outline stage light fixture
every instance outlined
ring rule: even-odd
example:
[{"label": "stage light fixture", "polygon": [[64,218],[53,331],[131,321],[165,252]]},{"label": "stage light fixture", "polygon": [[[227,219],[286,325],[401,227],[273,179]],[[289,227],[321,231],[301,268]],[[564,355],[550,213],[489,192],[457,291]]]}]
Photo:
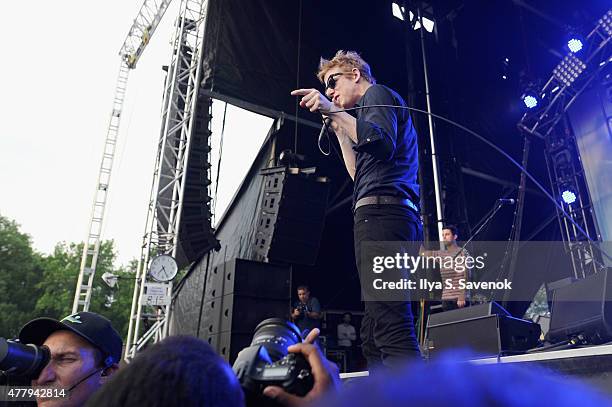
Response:
[{"label": "stage light fixture", "polygon": [[429,32],[433,32],[434,25],[434,21],[426,18],[423,18],[423,25],[426,31]]},{"label": "stage light fixture", "polygon": [[612,37],[612,10],[609,10],[598,22],[599,24],[602,28],[608,35],[608,36]]},{"label": "stage light fixture", "polygon": [[576,53],[582,50],[583,46],[583,43],[579,38],[575,38],[575,37],[570,39],[567,43],[568,48],[571,52]]},{"label": "stage light fixture", "polygon": [[536,95],[535,94],[530,92],[525,92],[527,93],[523,94],[522,99],[524,104],[527,108],[531,109],[535,108],[538,104],[538,99]]},{"label": "stage light fixture", "polygon": [[[405,8],[397,3],[393,2],[392,5],[392,15],[402,21],[405,21]],[[428,32],[432,32],[434,28],[435,22],[431,19],[424,16],[423,15],[422,20],[424,29]],[[408,12],[409,20],[413,25],[413,30],[418,30],[421,26],[421,22],[419,22],[416,15],[411,11]]]},{"label": "stage light fixture", "polygon": [[574,55],[570,53],[564,57],[562,61],[554,68],[553,73],[555,78],[566,86],[570,86],[586,68],[586,64]]},{"label": "stage light fixture", "polygon": [[[423,16],[422,18],[423,24],[424,27],[427,32],[432,32],[434,27],[434,21]],[[418,21],[416,16],[414,15],[412,11],[409,11],[409,17],[411,22],[414,22],[414,30],[418,30],[421,26],[420,21]]]},{"label": "stage light fixture", "polygon": [[563,191],[561,195],[563,202],[565,202],[567,204],[573,204],[576,200],[577,199],[576,194],[572,191],[568,189],[567,189]]},{"label": "stage light fixture", "polygon": [[110,288],[114,288],[117,283],[118,279],[118,276],[109,272],[104,272],[101,277],[104,283],[105,282]]},{"label": "stage light fixture", "polygon": [[405,9],[396,3],[394,1],[392,4],[392,12],[393,16],[399,19],[399,20],[404,21],[404,17]]}]

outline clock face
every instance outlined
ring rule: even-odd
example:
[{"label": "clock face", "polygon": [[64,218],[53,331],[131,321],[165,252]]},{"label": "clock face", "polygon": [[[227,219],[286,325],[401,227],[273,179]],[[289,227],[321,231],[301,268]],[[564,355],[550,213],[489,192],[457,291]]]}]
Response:
[{"label": "clock face", "polygon": [[159,282],[166,282],[172,280],[176,275],[178,271],[178,267],[176,262],[174,258],[168,255],[161,255],[154,258],[151,262],[149,270],[149,273],[152,278]]}]

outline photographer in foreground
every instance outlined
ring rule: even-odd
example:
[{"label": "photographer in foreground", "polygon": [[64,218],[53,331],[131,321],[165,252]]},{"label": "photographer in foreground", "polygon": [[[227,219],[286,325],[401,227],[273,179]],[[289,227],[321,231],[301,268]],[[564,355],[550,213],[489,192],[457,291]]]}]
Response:
[{"label": "photographer in foreground", "polygon": [[[323,357],[317,347],[311,344],[319,334],[319,329],[314,329],[302,344],[295,325],[279,319],[268,319],[259,324],[254,334],[253,343],[239,354],[233,369],[219,356],[207,342],[193,337],[183,336],[171,336],[156,344],[136,356],[132,362],[115,375],[108,385],[89,400],[87,407],[117,407],[121,406],[178,407],[202,406],[207,407],[232,407],[253,406],[301,406],[336,390],[339,386],[338,368]],[[283,337],[295,344],[287,348],[283,346]],[[289,365],[298,367],[297,372],[287,369]]]},{"label": "photographer in foreground", "polygon": [[[50,318],[37,318],[27,323],[19,332],[19,342],[4,341],[5,352],[0,364],[8,377],[14,375],[21,380],[30,380],[34,390],[38,390],[36,402],[40,406],[81,406],[117,371],[122,351],[122,341],[118,333],[112,326],[109,320],[97,314],[88,312],[81,312],[67,316],[60,321]],[[41,389],[52,389],[57,393],[50,393]],[[40,394],[49,395],[44,399]]]}]

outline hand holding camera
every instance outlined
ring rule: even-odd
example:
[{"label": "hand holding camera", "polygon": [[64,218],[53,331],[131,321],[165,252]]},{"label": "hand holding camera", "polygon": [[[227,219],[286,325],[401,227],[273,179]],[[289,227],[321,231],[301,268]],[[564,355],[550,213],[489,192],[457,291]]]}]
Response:
[{"label": "hand holding camera", "polygon": [[[325,358],[318,346],[307,342],[299,344],[293,345],[288,348],[289,353],[296,353],[304,355],[311,369],[314,380],[314,384],[312,388],[303,398],[289,393],[282,388],[277,386],[269,386],[264,389],[263,394],[275,400],[280,404],[285,406],[296,407],[305,405],[320,397],[330,391],[334,391],[340,388],[339,370],[336,365]],[[313,339],[318,335],[318,330],[312,330],[317,333]]]},{"label": "hand holding camera", "polygon": [[311,311],[307,305],[307,304],[300,303],[294,310],[292,317],[295,319],[300,319],[306,317],[308,312],[312,312]]},{"label": "hand holding camera", "polygon": [[248,406],[282,405],[289,406],[300,406],[339,386],[338,368],[325,358],[317,346],[312,344],[320,333],[318,329],[312,330],[304,342],[297,327],[292,323],[276,318],[271,318],[261,322],[256,328],[251,345],[239,353],[233,367],[245,393]]},{"label": "hand holding camera", "polygon": [[300,304],[299,306],[299,310],[302,315],[307,316],[310,311],[311,313],[311,311],[307,304]]}]

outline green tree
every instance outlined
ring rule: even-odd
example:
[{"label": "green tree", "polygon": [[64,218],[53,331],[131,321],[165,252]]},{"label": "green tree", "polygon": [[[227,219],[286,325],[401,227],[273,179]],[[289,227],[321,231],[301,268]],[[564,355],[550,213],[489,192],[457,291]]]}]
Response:
[{"label": "green tree", "polygon": [[530,306],[525,313],[524,318],[535,320],[537,316],[541,316],[546,315],[549,311],[547,295],[546,288],[544,284],[539,288]]},{"label": "green tree", "polygon": [[38,283],[42,278],[41,257],[32,249],[30,236],[19,231],[19,225],[13,221],[0,215],[0,336],[11,338],[16,336],[21,326],[37,315],[34,311],[37,298],[39,294]]},{"label": "green tree", "polygon": [[[0,215],[0,337],[16,337],[21,327],[31,319],[44,316],[60,319],[71,313],[84,243],[57,243],[52,254],[44,256],[33,250],[30,236],[19,231],[19,225],[13,221]],[[113,240],[101,241],[89,310],[108,317],[121,335],[126,336],[132,299],[135,273],[137,263],[134,259],[125,267],[114,267],[116,257]],[[100,277],[107,272],[119,276],[119,283],[113,288],[108,287]]]},{"label": "green tree", "polygon": [[[116,257],[113,240],[101,241],[97,263],[89,311],[98,313],[107,317],[122,336],[126,336],[133,291],[134,281],[135,261],[130,262],[129,266],[116,268],[114,264]],[[41,294],[36,304],[36,309],[39,315],[57,318],[61,318],[71,313],[84,243],[74,244],[59,243],[55,248],[53,254],[43,259],[44,279],[38,284]],[[108,287],[101,277],[106,272],[118,275],[119,283],[113,288]]]},{"label": "green tree", "polygon": [[43,280],[39,282],[38,287],[41,293],[36,304],[36,310],[39,316],[44,316],[54,318],[61,318],[71,313],[73,298],[79,271],[82,244],[69,244],[62,242],[56,245],[52,254],[44,257],[43,262],[44,275]]}]

